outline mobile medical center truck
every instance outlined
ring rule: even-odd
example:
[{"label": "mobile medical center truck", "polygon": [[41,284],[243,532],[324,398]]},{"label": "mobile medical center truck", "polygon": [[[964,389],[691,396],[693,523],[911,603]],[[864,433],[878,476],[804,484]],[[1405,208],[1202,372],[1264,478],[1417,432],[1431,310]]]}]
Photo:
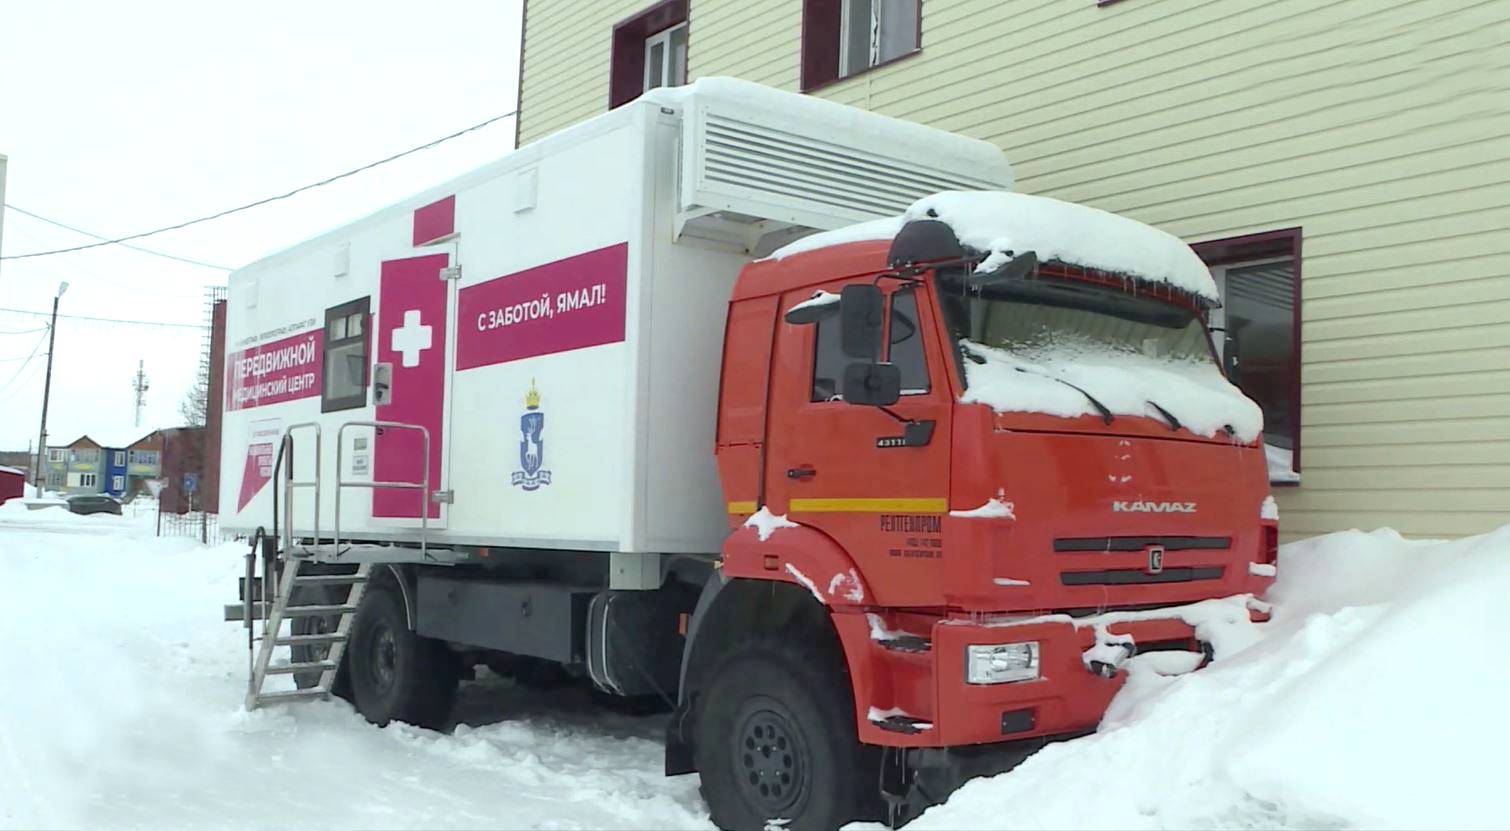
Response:
[{"label": "mobile medical center truck", "polygon": [[[1009,165],[995,146],[823,101],[720,78],[652,93],[435,189],[248,266],[229,278],[221,522],[254,538],[241,604],[226,611],[248,627],[252,678],[246,704],[342,694],[368,719],[445,726],[459,679],[480,663],[506,673],[552,665],[615,696],[663,696],[674,705],[667,734],[667,773],[698,772],[714,821],[726,827],[828,828],[865,815],[904,819],[970,775],[1000,768],[1046,738],[1093,730],[1138,650],[1182,650],[1201,661],[1192,603],[1227,597],[1245,617],[1273,577],[1277,537],[1256,406],[1225,381],[1214,360],[1205,315],[1220,299],[1201,261],[1178,239],[1123,217],[1013,192]],[[298,690],[263,689],[273,674],[294,675]]]}]

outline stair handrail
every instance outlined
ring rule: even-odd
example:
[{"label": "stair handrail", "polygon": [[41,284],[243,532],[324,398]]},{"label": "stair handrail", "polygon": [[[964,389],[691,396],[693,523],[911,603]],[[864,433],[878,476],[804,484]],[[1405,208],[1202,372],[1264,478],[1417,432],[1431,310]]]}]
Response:
[{"label": "stair handrail", "polygon": [[[341,495],[345,487],[362,487],[374,490],[383,489],[407,490],[418,489],[420,493],[420,533],[419,537],[421,557],[429,558],[427,547],[429,508],[431,499],[430,486],[430,432],[425,426],[398,422],[382,421],[352,420],[343,423],[338,429],[336,452],[336,485],[334,497],[333,543],[338,557],[341,553],[340,545]],[[420,482],[351,481],[344,478],[344,434],[348,427],[371,427],[376,431],[384,429],[415,430],[420,432],[422,439],[422,476]],[[373,475],[377,474],[373,465]]]}]

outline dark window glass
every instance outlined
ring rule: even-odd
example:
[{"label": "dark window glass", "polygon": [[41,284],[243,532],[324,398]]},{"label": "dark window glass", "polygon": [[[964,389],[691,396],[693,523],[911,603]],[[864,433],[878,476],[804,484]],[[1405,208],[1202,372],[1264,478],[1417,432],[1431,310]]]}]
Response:
[{"label": "dark window glass", "polygon": [[[893,295],[890,325],[891,346],[888,359],[899,366],[901,373],[903,394],[921,394],[929,392],[929,379],[922,337],[918,320],[917,301],[913,291],[900,291]],[[844,368],[857,361],[844,355],[841,343],[842,324],[839,315],[820,320],[816,325],[813,384],[810,400],[816,402],[841,400]]]},{"label": "dark window glass", "polygon": [[1226,271],[1224,304],[1226,312],[1224,362],[1230,380],[1262,408],[1264,416],[1264,437],[1267,444],[1286,450],[1295,448],[1296,430],[1292,415],[1297,410],[1292,399],[1298,386],[1295,374],[1298,368],[1294,347],[1294,262],[1288,260],[1269,264],[1229,267]]},{"label": "dark window glass", "polygon": [[369,312],[369,298],[363,298],[327,309],[323,343],[324,365],[322,384],[322,413],[366,406],[367,367],[369,358],[365,321]]},{"label": "dark window glass", "polygon": [[915,292],[904,290],[893,294],[890,324],[890,345],[889,360],[899,368],[901,376],[901,390],[903,395],[928,393],[929,389],[929,379]]},{"label": "dark window glass", "polygon": [[816,402],[840,400],[845,366],[854,361],[843,354],[841,346],[841,321],[836,315],[819,321],[816,325],[816,342],[812,393],[810,400]]}]

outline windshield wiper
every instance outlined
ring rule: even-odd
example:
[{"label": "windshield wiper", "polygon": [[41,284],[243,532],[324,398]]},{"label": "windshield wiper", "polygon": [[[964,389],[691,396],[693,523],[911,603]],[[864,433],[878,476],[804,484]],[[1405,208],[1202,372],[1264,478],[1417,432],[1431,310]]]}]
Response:
[{"label": "windshield wiper", "polygon": [[1073,383],[1058,377],[1041,373],[1032,372],[1022,367],[1014,367],[1017,371],[1042,377],[1059,382],[1079,392],[1094,406],[1101,416],[1105,425],[1111,425],[1115,419],[1112,412],[1089,392],[1083,388]]},{"label": "windshield wiper", "polygon": [[[1081,393],[1097,410],[1106,426],[1112,424],[1114,420],[1114,415],[1106,406],[1085,389],[1071,382],[1055,376],[1039,372],[1035,372],[1019,366],[1013,366],[1016,371],[1041,377],[1061,383]],[[968,342],[962,339],[959,344],[961,350],[968,359],[977,364],[983,364],[987,362],[985,356],[975,351]]]},{"label": "windshield wiper", "polygon": [[1182,429],[1182,423],[1170,412],[1152,400],[1145,401],[1151,406],[1168,422],[1171,429],[1175,431]]}]

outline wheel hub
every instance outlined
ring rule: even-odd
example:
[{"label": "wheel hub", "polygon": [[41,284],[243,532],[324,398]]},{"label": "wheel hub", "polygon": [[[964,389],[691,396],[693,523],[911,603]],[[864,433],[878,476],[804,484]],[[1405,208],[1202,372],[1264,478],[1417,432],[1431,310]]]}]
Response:
[{"label": "wheel hub", "polygon": [[780,714],[768,709],[761,709],[746,715],[737,733],[738,740],[734,747],[734,769],[742,791],[750,801],[772,816],[792,806],[800,797],[803,778],[803,756],[790,723]]},{"label": "wheel hub", "polygon": [[374,634],[372,650],[372,659],[369,663],[372,669],[372,676],[375,688],[385,691],[391,687],[396,676],[397,646],[393,631],[388,628],[383,628]]}]

